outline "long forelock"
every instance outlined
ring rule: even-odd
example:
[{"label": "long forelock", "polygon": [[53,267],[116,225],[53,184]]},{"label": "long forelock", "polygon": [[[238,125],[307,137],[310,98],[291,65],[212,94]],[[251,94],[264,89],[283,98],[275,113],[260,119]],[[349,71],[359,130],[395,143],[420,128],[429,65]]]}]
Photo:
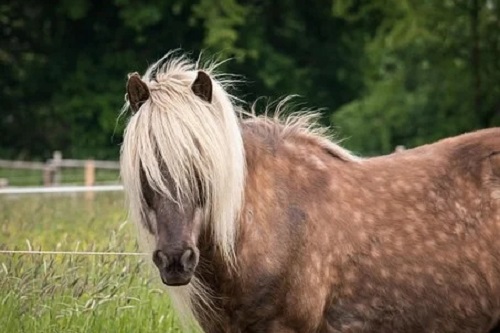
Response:
[{"label": "long forelock", "polygon": [[[144,215],[144,200],[138,174],[142,167],[148,184],[155,191],[173,200],[199,197],[199,181],[206,196],[204,201],[209,203],[213,223],[223,220],[220,226],[214,226],[215,240],[222,249],[224,255],[229,260],[233,253],[234,231],[230,224],[234,222],[242,200],[244,173],[244,157],[242,140],[236,115],[231,102],[231,96],[225,92],[222,82],[212,76],[214,88],[214,100],[210,105],[193,94],[191,85],[195,78],[198,65],[183,56],[177,57],[169,54],[149,68],[143,78],[150,90],[151,96],[131,119],[126,129],[124,143],[122,150],[123,177],[128,189],[135,198],[130,198],[137,206],[136,217],[141,219]],[[213,63],[202,69],[210,74],[217,65]],[[169,185],[161,166],[165,166],[172,181]]]}]

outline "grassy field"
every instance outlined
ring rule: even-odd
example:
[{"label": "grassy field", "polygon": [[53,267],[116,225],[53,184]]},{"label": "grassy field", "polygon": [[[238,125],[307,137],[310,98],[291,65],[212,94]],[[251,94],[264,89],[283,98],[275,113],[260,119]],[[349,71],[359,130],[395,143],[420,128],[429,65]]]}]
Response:
[{"label": "grassy field", "polygon": [[[0,331],[12,333],[19,332],[161,332],[180,332],[166,296],[156,279],[156,275],[150,273],[149,258],[113,256],[39,255],[22,255],[0,254]],[[122,193],[96,193],[94,200],[87,200],[84,194],[20,196],[0,196],[0,249],[5,250],[21,249],[71,251],[137,251],[134,227],[126,222]]]}]

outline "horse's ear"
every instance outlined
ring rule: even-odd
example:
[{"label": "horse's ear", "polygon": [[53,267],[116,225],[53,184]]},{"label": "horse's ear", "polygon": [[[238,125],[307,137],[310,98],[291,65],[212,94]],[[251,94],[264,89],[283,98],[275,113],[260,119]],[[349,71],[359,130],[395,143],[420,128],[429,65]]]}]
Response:
[{"label": "horse's ear", "polygon": [[129,102],[131,109],[133,113],[137,112],[142,104],[150,97],[150,92],[148,87],[144,81],[143,82],[138,73],[133,73],[128,75],[127,90],[127,98]]},{"label": "horse's ear", "polygon": [[208,74],[202,71],[198,71],[197,77],[193,83],[191,88],[195,95],[196,95],[205,101],[211,103],[212,101],[212,82]]}]

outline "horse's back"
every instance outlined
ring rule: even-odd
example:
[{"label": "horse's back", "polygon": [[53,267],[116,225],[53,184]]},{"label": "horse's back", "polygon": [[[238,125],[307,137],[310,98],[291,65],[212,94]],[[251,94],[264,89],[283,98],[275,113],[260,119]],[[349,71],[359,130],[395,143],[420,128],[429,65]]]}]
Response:
[{"label": "horse's back", "polygon": [[[498,212],[500,183],[496,155],[500,150],[500,129],[489,129],[448,139],[426,146],[364,161],[349,167],[338,180],[348,180],[344,185],[338,185],[344,207],[333,201],[337,215],[344,222],[340,232],[353,243],[352,248],[336,265],[341,267],[337,293],[334,297],[325,317],[324,332],[486,332],[497,322],[500,306],[500,249],[498,242],[500,221]],[[332,236],[338,238],[338,230]]]}]

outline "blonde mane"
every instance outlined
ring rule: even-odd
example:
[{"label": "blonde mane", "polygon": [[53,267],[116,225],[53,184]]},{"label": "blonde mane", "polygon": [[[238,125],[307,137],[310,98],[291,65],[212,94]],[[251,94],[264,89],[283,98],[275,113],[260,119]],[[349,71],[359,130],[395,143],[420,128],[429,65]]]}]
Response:
[{"label": "blonde mane", "polygon": [[291,95],[284,98],[274,103],[270,103],[266,104],[261,116],[257,115],[257,108],[256,103],[253,104],[250,112],[240,111],[241,114],[247,117],[245,121],[247,124],[253,122],[267,125],[267,130],[280,140],[286,140],[292,137],[307,137],[313,140],[316,144],[343,161],[358,162],[363,159],[339,145],[341,140],[332,140],[335,134],[330,132],[328,127],[320,125],[321,114],[319,110],[301,108],[299,112],[294,110],[298,108],[291,103],[295,96]]},{"label": "blonde mane", "polygon": [[[198,190],[196,180],[201,180],[206,204],[206,221],[213,233],[214,243],[228,263],[234,263],[234,249],[238,217],[243,200],[245,173],[245,159],[242,137],[240,133],[239,122],[229,94],[223,88],[228,82],[211,74],[215,64],[202,69],[211,76],[213,87],[213,96],[211,104],[202,100],[192,92],[191,85],[196,77],[199,65],[190,61],[185,57],[170,53],[150,67],[142,78],[150,90],[150,97],[130,119],[125,131],[123,144],[121,150],[121,176],[123,181],[131,217],[140,228],[148,225],[148,213],[141,182],[141,170],[143,170],[145,180],[153,190],[175,201],[194,200]],[[175,306],[182,316],[192,317],[192,294],[206,293],[196,280],[185,287],[168,288]],[[164,174],[165,168],[170,178],[168,184]],[[129,107],[128,102],[124,107],[124,112]],[[149,225],[150,229],[154,231],[155,225]],[[148,234],[143,229],[142,234]]]}]

